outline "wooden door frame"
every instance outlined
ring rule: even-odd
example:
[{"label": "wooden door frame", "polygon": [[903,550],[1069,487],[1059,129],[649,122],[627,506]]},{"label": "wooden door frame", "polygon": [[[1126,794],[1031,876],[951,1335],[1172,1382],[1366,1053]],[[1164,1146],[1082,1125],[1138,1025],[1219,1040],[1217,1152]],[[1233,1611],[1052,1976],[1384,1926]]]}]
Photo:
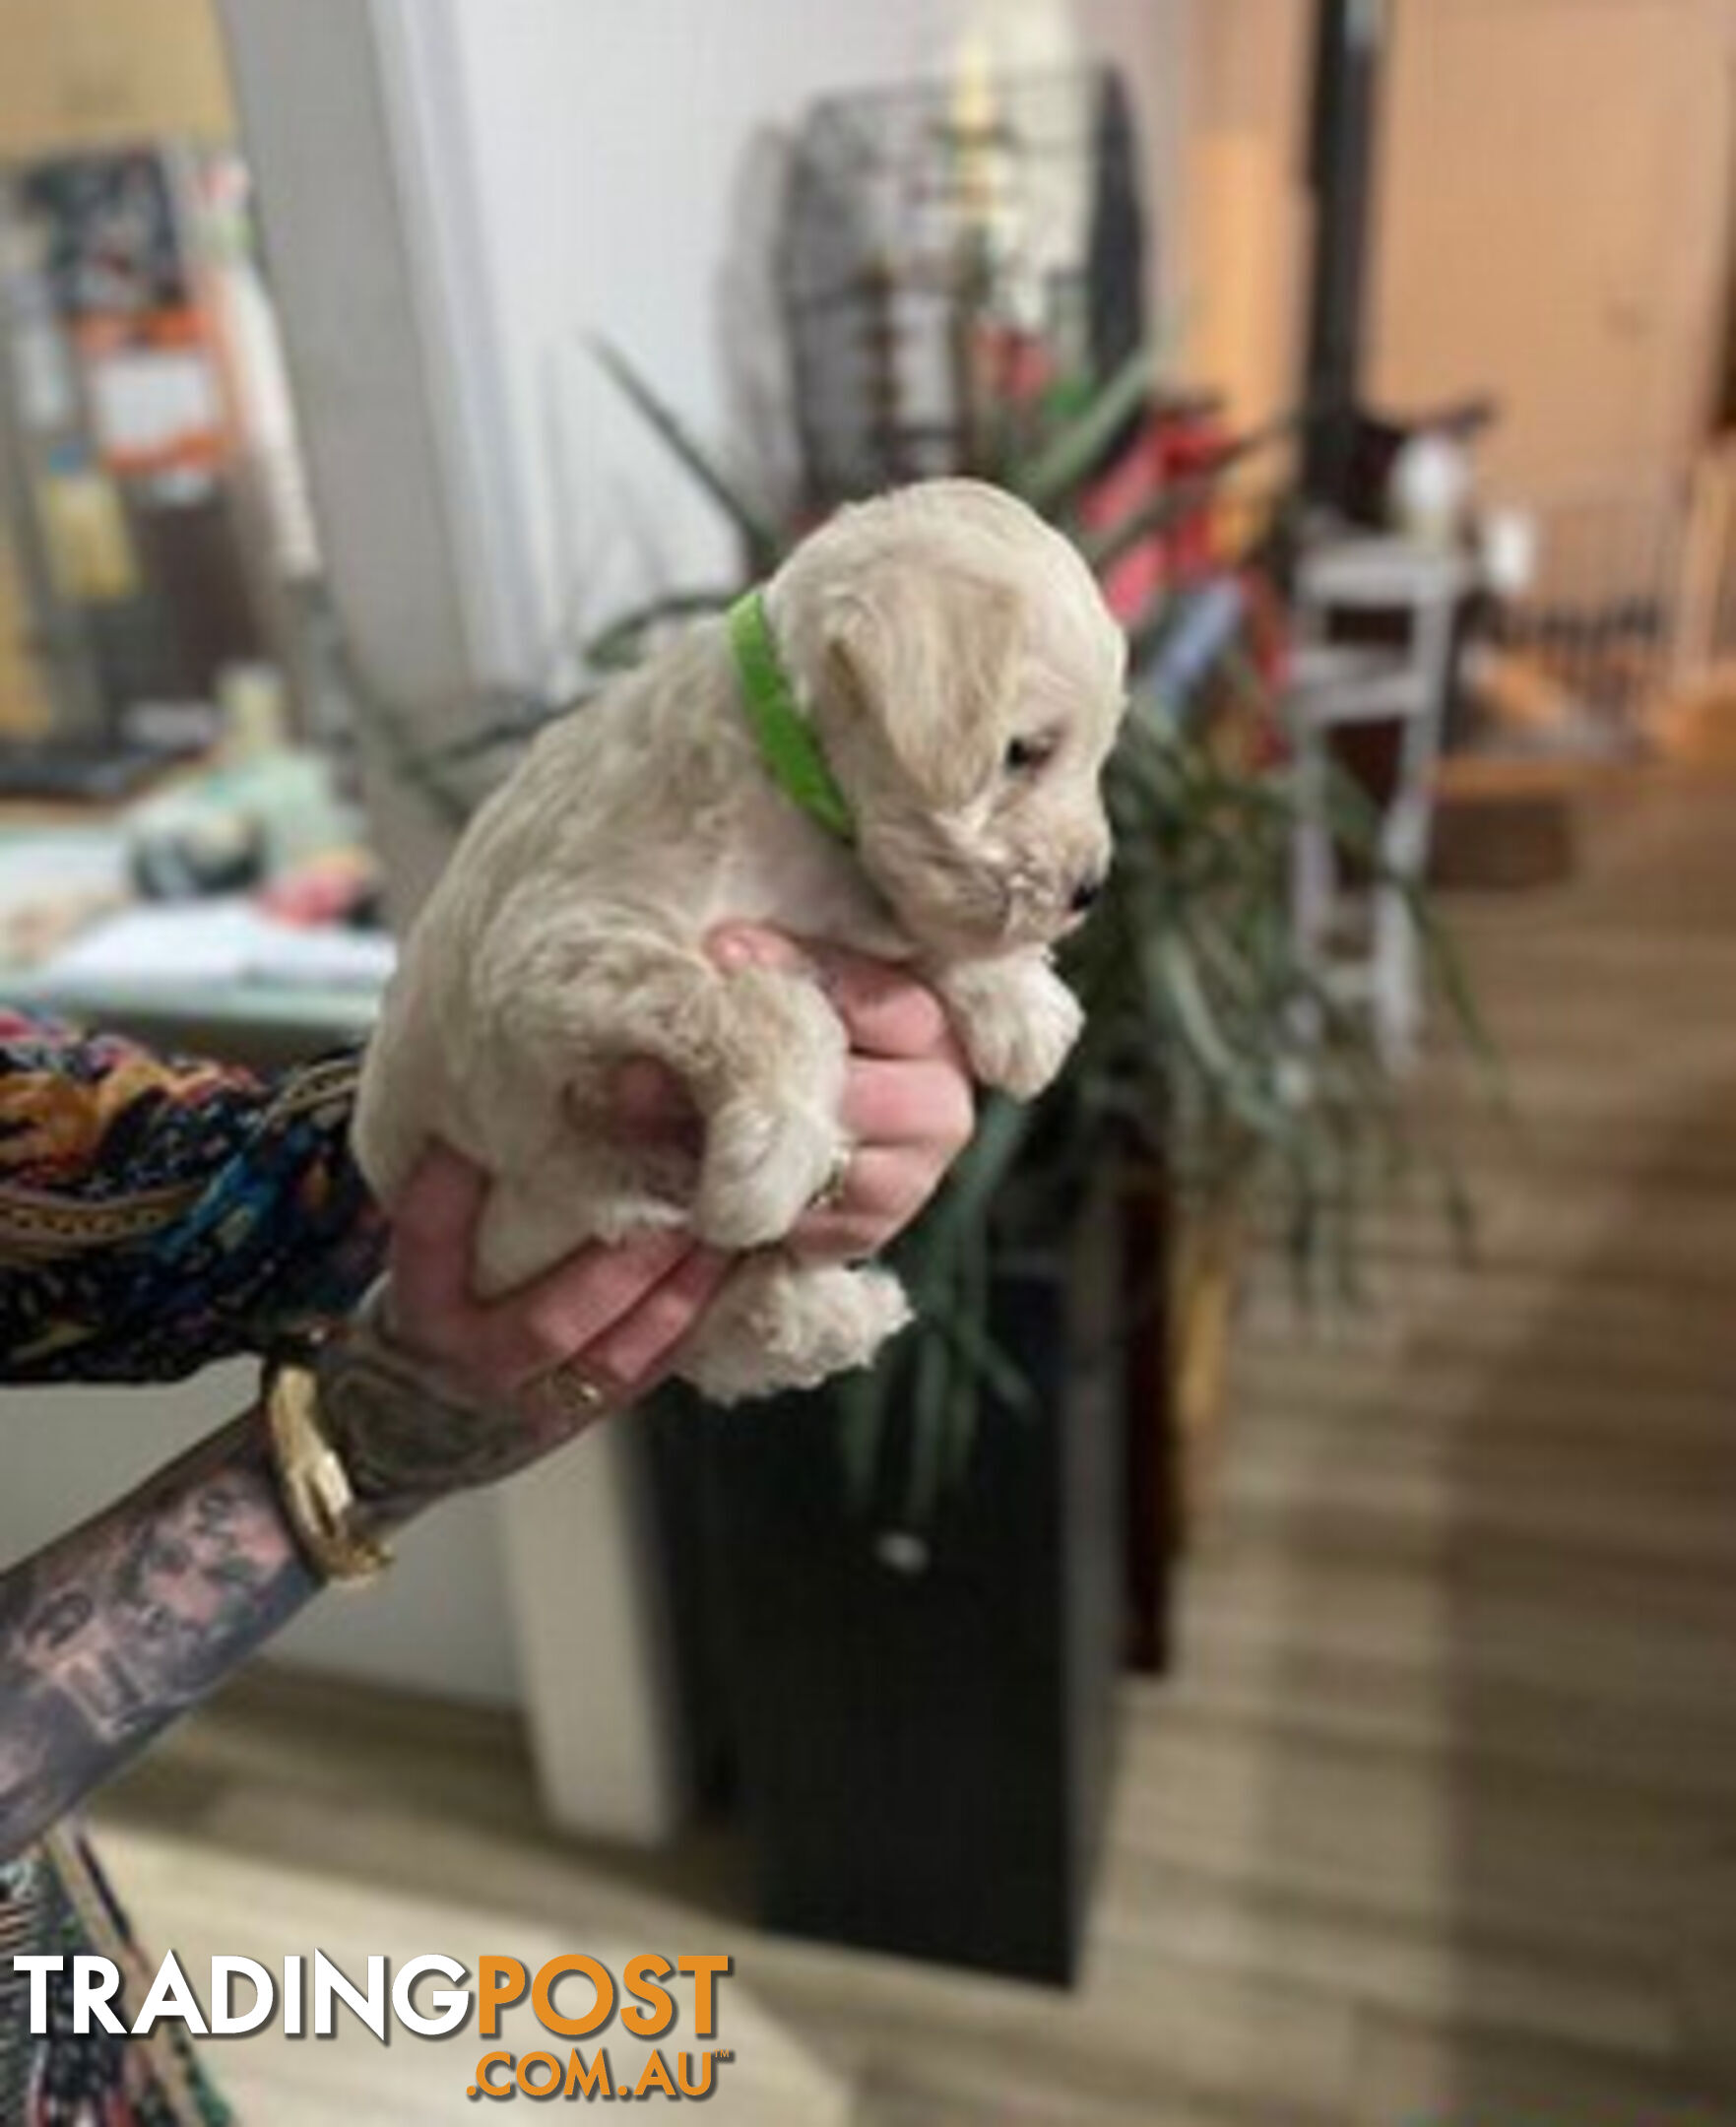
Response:
[{"label": "wooden door frame", "polygon": [[[527,508],[517,486],[489,253],[467,132],[454,0],[222,0],[223,18],[331,587],[360,677],[421,744],[474,732],[483,685],[533,683],[539,676]],[[630,1839],[658,1840],[678,1821],[684,1798],[652,1532],[646,1524],[637,1434],[620,1419],[501,1499],[501,1531],[528,1712],[546,1806],[562,1827]],[[401,915],[414,910],[447,855],[451,835],[376,754],[366,769],[370,812]]]}]

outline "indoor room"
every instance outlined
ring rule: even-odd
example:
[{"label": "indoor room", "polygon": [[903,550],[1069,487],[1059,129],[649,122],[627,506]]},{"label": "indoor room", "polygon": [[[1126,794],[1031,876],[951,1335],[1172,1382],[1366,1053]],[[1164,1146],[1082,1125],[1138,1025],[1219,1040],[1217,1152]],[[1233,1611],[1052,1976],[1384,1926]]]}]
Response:
[{"label": "indoor room", "polygon": [[1736,0],[0,0],[0,2127],[457,2121],[490,2101],[695,2100],[757,2127],[1727,2127],[1736,2117]]}]

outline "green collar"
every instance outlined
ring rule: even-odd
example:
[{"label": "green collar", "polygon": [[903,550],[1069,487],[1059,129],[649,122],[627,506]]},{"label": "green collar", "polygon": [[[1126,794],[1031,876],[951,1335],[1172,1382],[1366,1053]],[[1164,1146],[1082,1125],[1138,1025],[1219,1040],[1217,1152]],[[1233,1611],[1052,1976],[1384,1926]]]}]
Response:
[{"label": "green collar", "polygon": [[837,838],[847,843],[854,841],[854,823],[848,804],[829,769],[810,726],[798,705],[776,646],[762,592],[756,588],[743,595],[728,610],[728,628],[744,706],[767,770],[791,800]]}]

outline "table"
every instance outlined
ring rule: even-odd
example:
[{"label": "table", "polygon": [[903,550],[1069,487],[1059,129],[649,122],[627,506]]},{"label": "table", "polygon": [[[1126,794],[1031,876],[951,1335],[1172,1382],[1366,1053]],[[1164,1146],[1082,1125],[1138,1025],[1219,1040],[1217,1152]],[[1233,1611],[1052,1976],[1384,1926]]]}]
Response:
[{"label": "table", "polygon": [[[276,978],[219,968],[209,948],[202,969],[179,976],[169,966],[83,965],[94,930],[38,965],[0,961],[0,997],[13,1005],[99,1023],[148,1040],[258,1065],[282,1064],[365,1035],[374,1021],[389,953],[356,953],[358,963],[379,958],[377,979],[361,964],[342,981],[319,981],[289,968]],[[0,801],[0,874],[15,907],[38,875],[45,889],[124,880],[128,838],[142,823],[176,812],[232,806],[254,813],[267,830],[267,874],[277,874],[317,851],[361,840],[360,815],[337,794],[328,761],[316,753],[284,749],[238,763],[207,762],[169,774],[149,792],[110,807]],[[189,942],[202,932],[208,949],[225,912],[215,904],[185,904],[179,912],[189,926]]]}]

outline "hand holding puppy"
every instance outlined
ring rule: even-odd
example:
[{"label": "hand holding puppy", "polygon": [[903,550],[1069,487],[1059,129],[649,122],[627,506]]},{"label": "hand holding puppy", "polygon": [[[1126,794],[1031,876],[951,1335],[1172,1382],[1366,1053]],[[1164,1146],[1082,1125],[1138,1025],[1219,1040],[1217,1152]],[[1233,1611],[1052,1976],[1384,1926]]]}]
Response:
[{"label": "hand holding puppy", "polygon": [[[493,1301],[478,1300],[471,1285],[475,1233],[487,1186],[485,1173],[439,1145],[423,1157],[398,1207],[391,1243],[392,1329],[396,1340],[480,1399],[508,1407],[522,1400],[537,1426],[525,1438],[525,1461],[580,1429],[582,1419],[549,1435],[539,1386],[562,1368],[574,1368],[600,1391],[592,1417],[635,1399],[667,1373],[731,1270],[731,1258],[677,1231],[656,1232],[610,1247],[590,1244],[528,1286]],[[972,1133],[973,1096],[956,1041],[932,993],[901,971],[837,948],[800,942],[768,929],[732,925],[714,933],[708,947],[720,967],[772,966],[819,984],[845,1025],[850,1045],[839,1121],[854,1148],[840,1200],[805,1214],[791,1239],[804,1254],[819,1259],[860,1259],[883,1249],[922,1209]],[[647,1140],[697,1142],[700,1119],[681,1085],[661,1066],[644,1060],[621,1066],[616,1111],[622,1129]]]},{"label": "hand holding puppy", "polygon": [[[456,1147],[490,1177],[476,1232],[476,1290],[496,1297],[530,1284],[585,1242],[615,1244],[660,1229],[682,1265],[698,1247],[744,1258],[679,1347],[675,1369],[719,1402],[804,1386],[869,1362],[910,1312],[895,1276],[864,1259],[933,1183],[873,1134],[885,1090],[851,1062],[853,986],[898,979],[840,975],[824,953],[761,942],[723,966],[706,942],[726,918],[815,937],[913,973],[937,1042],[941,1012],[978,1081],[1029,1099],[1053,1081],[1079,1030],[1078,1006],[1048,959],[1099,893],[1110,854],[1099,781],[1125,706],[1125,645],[1080,553],[1020,501],[978,482],[932,481],[838,512],[726,615],[698,622],[547,732],[475,819],[409,937],[363,1070],[354,1138],[363,1171],[390,1208],[431,1141]],[[698,1126],[672,1139],[623,1131],[615,1110],[622,1067],[647,1058],[682,1087]]]}]

